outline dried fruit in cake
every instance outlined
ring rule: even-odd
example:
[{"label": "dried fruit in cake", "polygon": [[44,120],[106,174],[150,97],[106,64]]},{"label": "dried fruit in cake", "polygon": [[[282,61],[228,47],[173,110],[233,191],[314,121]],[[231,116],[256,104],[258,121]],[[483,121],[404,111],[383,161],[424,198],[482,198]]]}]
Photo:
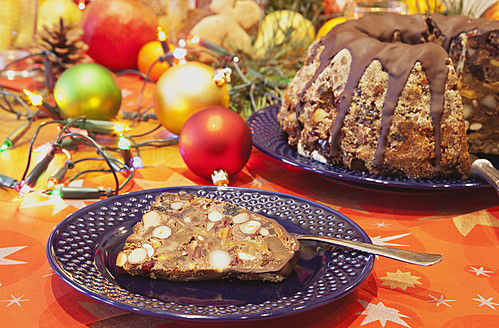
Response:
[{"label": "dried fruit in cake", "polygon": [[[468,141],[473,151],[481,150],[488,153],[499,153],[498,86],[492,82],[499,67],[495,66],[499,55],[499,23],[472,19],[462,16],[446,17],[434,14],[430,17],[423,15],[410,15],[387,14],[383,15],[368,15],[356,21],[348,21],[336,27],[310,47],[306,63],[297,73],[287,88],[278,117],[281,126],[288,135],[288,144],[296,146],[299,154],[321,162],[343,165],[352,169],[390,176],[403,176],[414,178],[470,177]],[[466,93],[467,88],[480,89],[471,105],[477,108],[473,113],[467,113],[467,103],[463,106],[461,91]],[[477,61],[482,67],[473,71],[471,59],[477,48],[485,49],[479,57],[492,59]],[[456,49],[457,36],[467,39],[449,58],[449,49]],[[483,82],[464,83],[465,78],[472,81],[482,75]],[[483,41],[480,46],[474,41],[478,38]]]},{"label": "dried fruit in cake", "polygon": [[292,271],[299,257],[299,242],[275,221],[230,203],[199,197],[193,194],[183,193],[176,194],[164,193],[156,198],[150,209],[134,227],[133,232],[127,239],[122,251],[117,256],[116,265],[123,268],[130,274],[177,281],[205,280],[234,277],[244,280],[260,280],[278,282],[286,278]]}]

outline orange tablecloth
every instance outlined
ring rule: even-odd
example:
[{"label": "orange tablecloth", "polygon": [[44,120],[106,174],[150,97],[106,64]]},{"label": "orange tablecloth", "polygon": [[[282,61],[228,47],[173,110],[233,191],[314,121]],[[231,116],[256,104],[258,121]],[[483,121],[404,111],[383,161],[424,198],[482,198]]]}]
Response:
[{"label": "orange tablecloth", "polygon": [[[499,197],[491,187],[471,191],[419,192],[382,190],[351,185],[283,164],[254,149],[250,161],[230,185],[276,191],[311,199],[326,205],[350,217],[364,229],[376,244],[391,245],[405,249],[443,254],[443,261],[435,266],[421,267],[383,258],[377,258],[371,274],[361,285],[346,297],[319,308],[279,318],[249,322],[231,323],[226,325],[167,320],[128,312],[96,301],[82,294],[66,284],[50,268],[45,255],[46,241],[54,226],[74,211],[94,202],[96,200],[63,200],[49,197],[38,191],[24,196],[21,200],[16,200],[17,194],[11,190],[0,188],[0,327],[191,327],[195,326],[270,327],[498,327],[499,316]],[[123,192],[127,192],[160,187],[209,184],[186,169],[176,145],[152,150],[152,162],[146,162]],[[18,163],[27,149],[28,134],[12,151],[0,153],[0,173],[21,175],[25,162]],[[124,91],[124,108],[133,108],[136,104],[138,81],[132,78],[121,78],[120,83]],[[90,176],[74,183],[85,186],[113,186],[113,180],[110,174]],[[150,88],[142,103],[150,101]],[[39,140],[39,144],[52,140],[46,135],[47,140]],[[0,113],[6,120],[9,114]]]}]

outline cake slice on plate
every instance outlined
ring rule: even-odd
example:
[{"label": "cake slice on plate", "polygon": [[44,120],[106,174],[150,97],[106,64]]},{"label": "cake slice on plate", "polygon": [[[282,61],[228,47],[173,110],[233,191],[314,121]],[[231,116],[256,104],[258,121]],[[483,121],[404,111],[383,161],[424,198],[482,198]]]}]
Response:
[{"label": "cake slice on plate", "polygon": [[234,277],[244,280],[260,280],[278,282],[286,278],[292,271],[299,257],[299,242],[274,220],[229,203],[201,197],[186,193],[173,194],[165,193],[156,198],[150,209],[134,227],[133,232],[127,239],[122,251],[117,256],[116,265],[133,275],[139,275],[176,281],[204,280]]}]

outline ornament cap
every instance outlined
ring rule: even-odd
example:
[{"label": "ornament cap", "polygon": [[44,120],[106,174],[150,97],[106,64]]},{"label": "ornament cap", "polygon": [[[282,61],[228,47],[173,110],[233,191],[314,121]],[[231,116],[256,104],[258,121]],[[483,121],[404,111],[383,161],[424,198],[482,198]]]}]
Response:
[{"label": "ornament cap", "polygon": [[222,169],[218,170],[216,170],[213,172],[211,176],[213,184],[216,186],[227,186],[229,183],[229,176],[226,170]]},{"label": "ornament cap", "polygon": [[216,69],[213,75],[213,80],[216,84],[218,87],[222,87],[231,82],[232,69],[228,68],[219,68],[217,69]]}]

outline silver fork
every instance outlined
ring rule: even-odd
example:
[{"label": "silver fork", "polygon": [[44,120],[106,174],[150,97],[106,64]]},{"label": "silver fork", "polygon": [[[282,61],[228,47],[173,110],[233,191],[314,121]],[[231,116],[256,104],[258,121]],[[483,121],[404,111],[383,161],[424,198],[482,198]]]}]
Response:
[{"label": "silver fork", "polygon": [[481,178],[494,187],[497,193],[499,194],[499,171],[493,166],[491,162],[485,159],[476,159],[472,164],[471,168],[471,172],[473,176]]},{"label": "silver fork", "polygon": [[295,234],[294,236],[299,240],[305,240],[322,242],[345,247],[352,249],[386,257],[397,260],[417,265],[428,266],[438,263],[442,260],[442,256],[438,254],[433,254],[423,253],[401,249],[385,246],[376,245],[368,243],[323,236],[311,235],[305,235]]}]

